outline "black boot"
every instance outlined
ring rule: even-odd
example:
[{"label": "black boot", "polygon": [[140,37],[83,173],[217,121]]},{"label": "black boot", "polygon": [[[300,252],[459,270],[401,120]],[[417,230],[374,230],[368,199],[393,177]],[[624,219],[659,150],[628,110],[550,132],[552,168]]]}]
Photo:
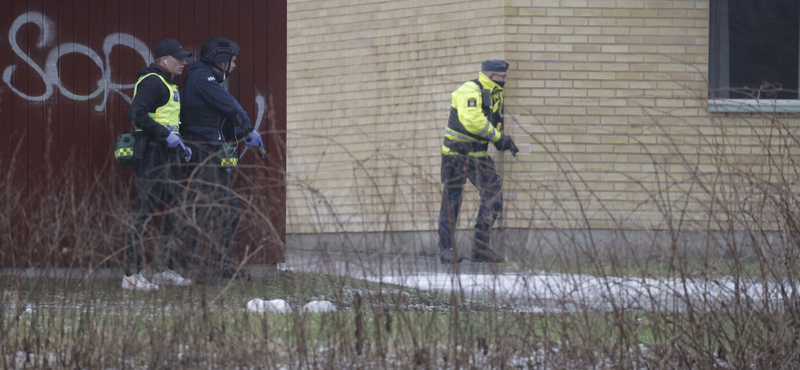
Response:
[{"label": "black boot", "polygon": [[473,250],[471,261],[474,263],[499,263],[504,262],[504,258],[489,248],[481,249],[477,248]]},{"label": "black boot", "polygon": [[439,257],[441,264],[446,264],[459,263],[463,261],[463,256],[459,255],[452,249],[444,249],[440,251]]}]

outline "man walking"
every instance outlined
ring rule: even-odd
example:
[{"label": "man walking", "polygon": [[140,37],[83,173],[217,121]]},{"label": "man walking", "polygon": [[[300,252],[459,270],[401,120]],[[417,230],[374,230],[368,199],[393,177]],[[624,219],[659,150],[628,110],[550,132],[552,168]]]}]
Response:
[{"label": "man walking", "polygon": [[452,93],[451,110],[442,148],[441,180],[444,186],[439,218],[440,260],[441,264],[462,262],[463,258],[454,251],[454,235],[462,198],[462,191],[467,179],[477,188],[480,194],[480,206],[475,226],[475,236],[471,259],[474,262],[498,263],[503,261],[502,257],[491,249],[490,240],[493,225],[502,208],[502,189],[492,160],[487,153],[489,141],[500,151],[510,150],[514,157],[519,150],[510,137],[501,133],[503,121],[503,89],[509,64],[501,60],[489,60],[482,63],[482,69],[477,79],[465,83]]},{"label": "man walking", "polygon": [[196,279],[200,283],[212,284],[220,277],[227,278],[233,276],[237,260],[235,249],[235,238],[240,218],[238,198],[233,189],[229,172],[238,162],[236,145],[242,138],[247,146],[264,148],[259,132],[255,131],[246,113],[238,102],[227,90],[227,80],[236,66],[236,59],[240,52],[239,46],[229,39],[218,37],[209,40],[201,47],[201,60],[193,64],[187,71],[182,131],[195,154],[189,174],[190,202],[195,209],[196,225],[187,252],[201,254],[203,245],[211,247],[210,255],[203,264],[195,257]]},{"label": "man walking", "polygon": [[[187,285],[192,281],[183,278],[172,270],[172,248],[174,241],[177,198],[179,194],[177,165],[181,159],[187,162],[191,159],[191,150],[185,146],[179,135],[180,114],[181,104],[176,82],[186,64],[185,59],[193,54],[183,50],[177,40],[165,39],[158,44],[155,50],[155,62],[139,70],[133,98],[128,113],[128,120],[135,125],[134,169],[136,174],[135,187],[135,199],[132,210],[133,216],[126,240],[125,275],[121,283],[123,288],[138,290],[157,290],[158,284]],[[156,270],[163,272],[152,275],[152,282],[143,275],[143,237],[158,208],[160,200],[166,204],[161,236],[155,260]]]}]

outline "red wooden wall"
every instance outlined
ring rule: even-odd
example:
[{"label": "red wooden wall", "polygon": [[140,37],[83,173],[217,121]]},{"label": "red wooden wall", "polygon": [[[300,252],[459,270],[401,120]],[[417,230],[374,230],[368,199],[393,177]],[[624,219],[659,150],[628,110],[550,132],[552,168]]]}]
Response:
[{"label": "red wooden wall", "polygon": [[[238,100],[261,132],[269,131],[265,137],[268,148],[267,167],[242,168],[240,176],[263,177],[263,186],[247,188],[266,199],[272,225],[279,232],[280,240],[271,241],[261,262],[284,262],[285,225],[286,51],[286,21],[287,9],[285,0],[232,0],[226,1],[164,0],[5,0],[0,18],[0,133],[0,174],[11,176],[14,189],[29,189],[31,193],[44,188],[59,192],[51,181],[85,183],[88,190],[103,187],[115,188],[121,183],[132,183],[132,169],[118,166],[111,155],[116,135],[130,129],[127,112],[138,70],[152,60],[152,52],[159,41],[165,38],[176,38],[185,49],[198,54],[202,44],[211,37],[221,36],[237,41],[242,51],[228,89]],[[12,240],[5,238],[0,241],[3,249],[2,264],[13,264]],[[253,154],[244,155],[243,164],[259,164]],[[129,194],[129,187],[121,186],[118,191]],[[245,222],[244,227],[266,227]],[[36,197],[48,197],[47,192],[39,192]],[[246,237],[240,243],[254,242]]]}]

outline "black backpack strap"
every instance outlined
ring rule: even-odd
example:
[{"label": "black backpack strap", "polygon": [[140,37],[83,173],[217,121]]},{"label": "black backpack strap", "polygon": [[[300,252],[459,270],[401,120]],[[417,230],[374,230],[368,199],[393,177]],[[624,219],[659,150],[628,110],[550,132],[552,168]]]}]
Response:
[{"label": "black backpack strap", "polygon": [[483,88],[482,84],[480,83],[479,79],[474,79],[476,80],[472,80],[479,88],[481,92],[482,102],[482,109],[484,114],[487,118],[491,117],[492,113],[492,98],[491,91]]}]

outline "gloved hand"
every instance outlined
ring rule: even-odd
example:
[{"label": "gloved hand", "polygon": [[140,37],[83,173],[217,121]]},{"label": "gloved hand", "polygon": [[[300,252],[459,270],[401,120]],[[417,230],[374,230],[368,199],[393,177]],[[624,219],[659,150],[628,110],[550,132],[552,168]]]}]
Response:
[{"label": "gloved hand", "polygon": [[166,139],[169,148],[174,148],[178,146],[183,144],[179,136],[174,133],[173,134],[172,131]]},{"label": "gloved hand", "polygon": [[496,143],[495,141],[494,145],[498,151],[504,151],[509,150],[515,158],[519,151],[512,139],[507,135],[503,134],[500,139]]},{"label": "gloved hand", "polygon": [[519,149],[518,149],[513,141],[509,139],[510,146],[509,150],[514,157],[516,157],[516,156],[519,151]]},{"label": "gloved hand", "polygon": [[186,146],[181,142],[180,145],[183,150],[183,157],[185,161],[187,163],[191,161],[192,155],[192,149]]},{"label": "gloved hand", "polygon": [[249,147],[257,146],[261,146],[263,149],[263,143],[260,134],[255,129],[245,136],[244,140],[245,144]]}]

